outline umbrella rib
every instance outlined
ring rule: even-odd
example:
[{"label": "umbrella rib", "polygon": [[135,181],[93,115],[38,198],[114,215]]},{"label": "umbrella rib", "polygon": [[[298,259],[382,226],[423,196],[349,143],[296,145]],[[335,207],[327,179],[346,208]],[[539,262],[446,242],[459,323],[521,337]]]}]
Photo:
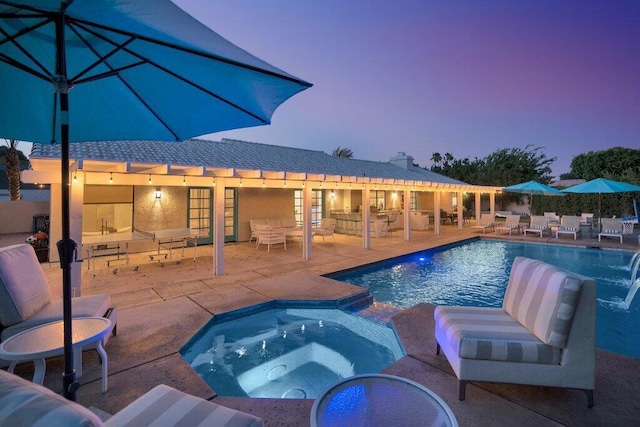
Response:
[{"label": "umbrella rib", "polygon": [[0,44],[2,45],[8,42],[12,43],[17,48],[37,66],[43,73],[38,72],[37,70],[31,67],[3,54],[0,54],[0,59],[4,62],[44,80],[51,80],[51,75],[46,68],[21,45],[17,40],[19,38],[38,29],[43,26],[52,22],[52,19],[47,19],[35,25],[24,29],[13,35],[8,34],[4,29],[0,28],[0,33],[6,38]]},{"label": "umbrella rib", "polygon": [[[117,45],[111,40],[79,23],[75,22],[76,25],[89,33],[116,47],[108,56],[100,59],[96,64],[92,64],[91,68],[95,67],[98,63],[103,63],[112,70],[110,71],[93,77],[89,79],[80,80],[70,79],[75,84],[91,81],[104,77],[117,76],[140,100],[141,98],[126,82],[122,76],[118,74],[118,70],[123,70],[134,67],[136,63],[119,69],[113,68],[107,61],[108,57],[117,51],[122,50],[137,58],[142,62],[136,65],[148,64],[160,70],[214,98],[248,115],[265,124],[269,124],[269,120],[262,117],[232,102],[209,90],[177,74],[155,62],[125,47],[138,37],[134,35],[125,43],[121,45]],[[100,56],[81,36],[74,28],[74,32],[95,55]],[[77,75],[84,75],[89,70],[86,69]],[[145,105],[152,111],[153,111],[146,103]],[[172,47],[170,44],[166,47]],[[160,118],[154,113],[158,119]]]},{"label": "umbrella rib", "polygon": [[[312,84],[300,79],[290,76],[285,75],[241,62],[210,53],[181,46],[133,33],[99,24],[95,22],[77,19],[69,16],[68,22],[72,22],[78,25],[82,24],[101,29],[107,31],[124,35],[131,36],[143,41],[161,46],[170,48],[194,55],[200,56],[241,68],[243,68],[263,74],[265,74],[298,84],[305,87],[311,87]],[[82,27],[86,30],[89,31],[87,27]],[[95,35],[99,35],[98,34],[91,32]]]}]

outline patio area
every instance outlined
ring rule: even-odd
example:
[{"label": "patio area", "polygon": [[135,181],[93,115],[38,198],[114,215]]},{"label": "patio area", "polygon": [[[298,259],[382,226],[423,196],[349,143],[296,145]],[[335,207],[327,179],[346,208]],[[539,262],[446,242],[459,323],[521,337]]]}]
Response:
[{"label": "patio area", "polygon": [[[199,246],[197,262],[187,259],[182,262],[150,263],[146,254],[135,255],[132,264],[140,264],[139,269],[119,268],[116,274],[99,259],[96,276],[83,265],[82,295],[109,293],[118,309],[118,335],[110,340],[106,348],[109,356],[109,390],[103,394],[100,390],[100,369],[95,352],[86,352],[83,357],[84,373],[77,399],[81,403],[113,414],[156,385],[163,383],[194,395],[254,414],[264,419],[267,426],[309,426],[309,416],[313,400],[263,399],[218,397],[183,360],[178,352],[185,342],[214,315],[275,300],[314,300],[335,301],[362,296],[361,288],[319,276],[323,274],[473,237],[509,239],[638,250],[638,236],[627,239],[622,244],[585,238],[576,240],[500,235],[479,233],[466,226],[460,231],[454,226],[442,226],[443,233],[437,237],[432,231],[412,231],[412,242],[406,242],[400,237],[372,238],[372,249],[362,249],[362,239],[337,233],[336,242],[315,240],[312,260],[302,261],[302,249],[293,243],[285,251],[280,247],[256,250],[255,243],[237,243],[224,245],[225,276],[212,276],[212,246]],[[635,380],[640,374],[640,360],[597,350],[595,401],[594,408],[587,408],[584,393],[576,390],[484,383],[468,385],[466,401],[457,400],[457,380],[444,355],[436,356],[433,333],[433,305],[420,304],[391,316],[408,354],[382,372],[411,379],[433,390],[449,405],[461,425],[487,426],[536,425],[630,425],[636,422],[640,407],[637,397],[640,390]],[[61,390],[62,358],[48,360],[45,385],[55,391]],[[55,298],[61,295],[61,271],[57,265],[43,264]],[[21,242],[25,236],[0,236],[0,246]],[[22,365],[16,372],[28,378],[32,375],[32,365]],[[385,307],[375,304],[368,309],[385,311]]]}]

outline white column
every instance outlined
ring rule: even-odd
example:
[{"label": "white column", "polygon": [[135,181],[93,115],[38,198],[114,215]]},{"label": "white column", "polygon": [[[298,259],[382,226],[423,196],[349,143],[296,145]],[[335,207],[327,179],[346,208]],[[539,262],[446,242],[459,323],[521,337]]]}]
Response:
[{"label": "white column", "polygon": [[435,191],[434,194],[434,231],[436,235],[441,235],[441,229],[440,231],[441,225],[440,215],[441,207],[441,191]]},{"label": "white column", "polygon": [[312,244],[313,240],[312,227],[312,187],[310,182],[307,182],[303,190],[303,226],[302,249],[302,257],[305,261],[311,259],[312,253]]},{"label": "white column", "polygon": [[[76,177],[77,182],[73,183],[73,177],[70,181],[71,188],[70,195],[70,238],[77,243],[77,255],[78,259],[83,259],[82,248],[82,233],[83,211],[85,173],[80,172],[71,175]],[[72,296],[81,296],[82,267],[82,263],[74,261],[71,265],[71,276]]]},{"label": "white column", "polygon": [[464,218],[463,207],[463,193],[458,191],[457,195],[457,199],[458,203],[457,207],[458,229],[461,230],[463,229]]},{"label": "white column", "polygon": [[490,210],[491,218],[495,218],[495,194],[496,193],[492,192],[490,194]]},{"label": "white column", "polygon": [[406,188],[403,193],[404,204],[403,208],[404,214],[403,212],[404,222],[404,241],[411,241],[411,207],[410,190]]},{"label": "white column", "polygon": [[370,191],[368,187],[362,188],[362,207],[361,218],[362,222],[361,224],[362,228],[363,248],[368,250],[371,246],[370,229]]},{"label": "white column", "polygon": [[224,209],[226,178],[216,178],[216,185],[213,189],[213,215],[214,231],[213,235],[214,263],[214,275],[219,276],[224,275],[224,248],[225,230]]},{"label": "white column", "polygon": [[476,191],[475,196],[475,208],[476,220],[476,224],[480,224],[481,212],[481,193]]}]

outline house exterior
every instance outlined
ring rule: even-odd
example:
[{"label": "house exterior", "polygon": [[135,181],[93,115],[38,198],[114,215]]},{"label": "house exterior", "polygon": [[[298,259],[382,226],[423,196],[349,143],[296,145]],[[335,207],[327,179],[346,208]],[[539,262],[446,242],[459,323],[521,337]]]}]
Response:
[{"label": "house exterior", "polygon": [[[311,259],[311,226],[324,217],[329,217],[332,211],[362,211],[364,225],[371,210],[397,210],[404,214],[404,239],[410,240],[410,213],[419,211],[432,213],[435,233],[440,234],[440,210],[462,216],[462,196],[464,192],[476,194],[476,206],[480,206],[480,194],[488,192],[493,212],[495,193],[502,190],[498,187],[475,186],[414,166],[412,157],[400,152],[387,163],[337,157],[318,151],[263,144],[229,139],[218,141],[191,139],[180,142],[138,141],[108,141],[71,144],[71,229],[73,239],[81,243],[83,233],[128,227],[152,230],[185,227],[210,230],[205,242],[246,241],[250,238],[249,219],[293,216],[307,230],[303,242],[303,259]],[[34,144],[30,158],[32,169],[21,174],[23,182],[51,183],[51,237],[54,242],[60,230],[60,146]],[[217,275],[223,273],[222,245],[214,245]],[[368,232],[363,232],[363,245],[367,249],[371,244]],[[50,254],[54,261],[58,254]]]}]

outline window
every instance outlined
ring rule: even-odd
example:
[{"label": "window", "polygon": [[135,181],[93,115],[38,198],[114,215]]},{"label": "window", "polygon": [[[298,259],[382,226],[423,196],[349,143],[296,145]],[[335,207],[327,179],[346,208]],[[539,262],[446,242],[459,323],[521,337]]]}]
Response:
[{"label": "window", "polygon": [[370,193],[370,206],[375,207],[380,211],[385,210],[386,204],[385,200],[386,194],[387,193],[383,190],[371,190]]},{"label": "window", "polygon": [[418,201],[417,192],[413,191],[411,191],[410,194],[410,209],[413,210],[418,210]]},{"label": "window", "polygon": [[[312,190],[312,209],[311,220],[313,225],[321,224],[320,223],[323,217],[323,190]],[[302,225],[303,221],[303,190],[294,190],[294,209],[296,221],[298,225]]]},{"label": "window", "polygon": [[458,200],[457,193],[453,193],[452,196],[452,206],[455,210],[457,208],[458,204]]}]

